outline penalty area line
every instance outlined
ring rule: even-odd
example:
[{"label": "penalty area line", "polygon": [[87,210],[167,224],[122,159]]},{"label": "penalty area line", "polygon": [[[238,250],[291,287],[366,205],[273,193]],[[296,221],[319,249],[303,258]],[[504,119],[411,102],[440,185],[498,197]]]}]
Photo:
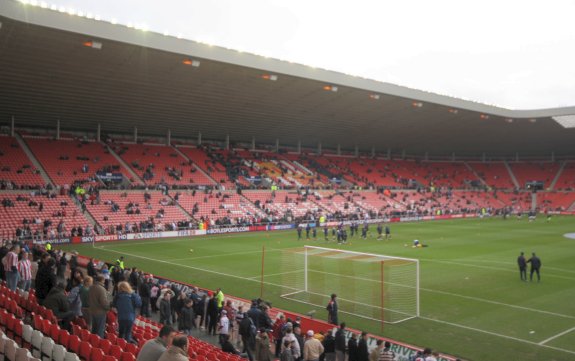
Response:
[{"label": "penalty area line", "polygon": [[575,330],[575,327],[574,327],[567,330],[555,335],[544,340],[540,342],[539,341],[539,345],[544,345],[549,342],[553,340],[569,333]]}]

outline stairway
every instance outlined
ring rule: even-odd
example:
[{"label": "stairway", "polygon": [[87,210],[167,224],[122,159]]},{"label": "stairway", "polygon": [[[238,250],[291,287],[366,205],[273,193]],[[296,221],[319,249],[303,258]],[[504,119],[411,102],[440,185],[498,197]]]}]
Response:
[{"label": "stairway", "polygon": [[490,188],[489,186],[482,177],[480,177],[478,173],[466,162],[464,162],[464,164],[474,175],[485,187],[489,189]]},{"label": "stairway", "polygon": [[218,185],[218,182],[213,178],[206,172],[204,170],[197,166],[197,164],[186,155],[182,152],[176,147],[172,145],[172,149],[173,149],[181,156],[185,159],[192,164],[195,169],[205,175],[213,184],[214,185]]},{"label": "stairway", "polygon": [[551,183],[548,188],[549,191],[553,191],[556,185],[556,184],[561,176],[566,165],[566,163],[567,162],[563,161],[555,177]]},{"label": "stairway", "polygon": [[117,154],[111,147],[104,143],[101,143],[106,147],[110,154],[114,156],[118,161],[131,175],[134,180],[141,185],[145,185],[144,181],[138,174],[134,172],[130,166]]},{"label": "stairway", "polygon": [[37,159],[20,134],[16,133],[14,135],[19,144],[24,152],[28,157],[37,170],[39,170],[40,174],[44,180],[46,184],[51,184],[55,189],[55,185],[43,167]]},{"label": "stairway", "polygon": [[522,188],[519,184],[516,177],[515,176],[512,170],[507,161],[505,161],[504,164],[514,184],[517,189],[521,189]]}]

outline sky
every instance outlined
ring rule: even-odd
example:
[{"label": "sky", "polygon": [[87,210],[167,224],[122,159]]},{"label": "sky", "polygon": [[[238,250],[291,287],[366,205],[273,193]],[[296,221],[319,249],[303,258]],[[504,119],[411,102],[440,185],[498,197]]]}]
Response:
[{"label": "sky", "polygon": [[575,0],[462,0],[346,0],[203,0],[45,0],[50,4],[99,15],[104,21],[113,19],[120,24],[135,24],[153,31],[170,34],[242,51],[446,95],[512,109],[536,109],[575,106],[575,27],[573,23]]}]

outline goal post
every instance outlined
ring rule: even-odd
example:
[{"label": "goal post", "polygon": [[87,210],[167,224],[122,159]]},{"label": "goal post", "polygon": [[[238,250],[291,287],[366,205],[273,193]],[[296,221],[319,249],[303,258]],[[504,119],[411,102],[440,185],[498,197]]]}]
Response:
[{"label": "goal post", "polygon": [[414,259],[311,246],[301,248],[283,250],[281,258],[282,276],[281,284],[282,288],[281,298],[325,308],[332,293],[337,294],[340,313],[380,322],[397,323],[419,316],[419,261]]}]

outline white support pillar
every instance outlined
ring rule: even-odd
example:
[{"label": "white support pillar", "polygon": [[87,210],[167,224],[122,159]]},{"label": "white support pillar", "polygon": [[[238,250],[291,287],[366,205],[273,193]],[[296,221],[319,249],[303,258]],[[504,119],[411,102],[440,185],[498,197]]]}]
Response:
[{"label": "white support pillar", "polygon": [[427,161],[429,160],[429,153],[427,152],[425,152],[424,156],[424,160]]},{"label": "white support pillar", "polygon": [[551,161],[554,162],[555,160],[555,155],[553,151],[551,154]]},{"label": "white support pillar", "polygon": [[371,153],[371,157],[374,158],[375,158],[376,152],[375,147],[372,147]]},{"label": "white support pillar", "polygon": [[279,151],[279,139],[276,138],[275,147],[275,152],[278,153]]},{"label": "white support pillar", "polygon": [[227,134],[225,140],[225,149],[228,150],[230,149],[230,138],[229,134]]},{"label": "white support pillar", "polygon": [[484,151],[482,154],[482,162],[485,163],[486,161],[486,154]]},{"label": "white support pillar", "polygon": [[11,118],[11,126],[10,133],[13,138],[15,134],[15,118],[13,115]]},{"label": "white support pillar", "polygon": [[405,149],[403,149],[401,155],[401,159],[404,160],[405,160],[406,156],[406,153]]},{"label": "white support pillar", "polygon": [[256,142],[255,137],[252,137],[251,148],[252,152],[253,151],[256,149]]},{"label": "white support pillar", "polygon": [[359,147],[356,145],[354,149],[354,155],[355,157],[359,157]]},{"label": "white support pillar", "polygon": [[99,142],[101,141],[101,125],[99,122],[97,126],[96,141]]},{"label": "white support pillar", "polygon": [[391,158],[391,148],[388,148],[387,151],[387,159],[390,160]]},{"label": "white support pillar", "polygon": [[200,131],[198,134],[198,138],[197,142],[199,146],[200,145],[202,144],[202,134]]},{"label": "white support pillar", "polygon": [[138,131],[137,127],[134,127],[134,142],[137,143],[138,135]]},{"label": "white support pillar", "polygon": [[341,155],[341,146],[339,143],[337,146],[337,155]]},{"label": "white support pillar", "polygon": [[56,137],[57,140],[61,139],[60,138],[60,119],[57,119]]},{"label": "white support pillar", "polygon": [[456,156],[454,151],[452,154],[451,160],[454,161],[456,160]]},{"label": "white support pillar", "polygon": [[166,145],[169,146],[171,145],[171,130],[169,129],[167,130]]},{"label": "white support pillar", "polygon": [[518,162],[519,160],[519,154],[520,153],[516,152],[515,157],[515,161]]},{"label": "white support pillar", "polygon": [[318,142],[317,154],[320,155],[322,154],[322,143],[320,142]]},{"label": "white support pillar", "polygon": [[300,154],[302,153],[301,146],[302,145],[300,140],[299,142],[298,140],[297,147],[297,153]]}]

